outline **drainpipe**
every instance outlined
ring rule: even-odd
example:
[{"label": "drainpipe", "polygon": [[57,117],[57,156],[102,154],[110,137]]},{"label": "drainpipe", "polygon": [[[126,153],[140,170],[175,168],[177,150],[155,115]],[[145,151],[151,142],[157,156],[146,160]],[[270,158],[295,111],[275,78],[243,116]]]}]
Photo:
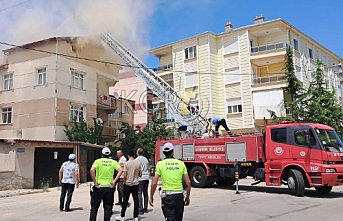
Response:
[{"label": "drainpipe", "polygon": [[55,54],[56,58],[55,61],[56,59],[55,66],[55,83],[54,81],[55,89],[54,104],[55,108],[54,119],[55,120],[54,125],[55,131],[54,140],[56,140],[57,128],[57,83],[58,67],[58,39],[56,36],[56,49]]}]

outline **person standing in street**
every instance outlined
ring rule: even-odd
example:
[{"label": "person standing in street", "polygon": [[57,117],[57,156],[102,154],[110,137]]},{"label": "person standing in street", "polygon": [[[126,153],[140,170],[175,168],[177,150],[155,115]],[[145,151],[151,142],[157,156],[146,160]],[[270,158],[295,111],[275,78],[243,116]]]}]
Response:
[{"label": "person standing in street", "polygon": [[[138,179],[139,183],[138,193],[139,209],[139,214],[142,215],[148,212],[148,196],[149,176],[149,172],[148,170],[149,166],[149,162],[146,157],[143,156],[143,150],[142,148],[138,148],[137,151],[137,156],[136,160],[140,162],[141,166],[142,176]],[[144,203],[143,200],[143,195],[144,197]]]},{"label": "person standing in street", "polygon": [[[162,180],[162,189],[160,193],[162,206],[162,211],[166,221],[182,221],[183,217],[184,210],[184,206],[188,206],[190,204],[190,200],[191,184],[185,164],[180,160],[174,158],[174,147],[172,143],[165,143],[163,146],[163,154],[165,155],[165,159],[157,163],[156,168],[155,175],[152,182],[151,187],[150,197],[149,204],[153,207],[154,198],[154,194],[156,190],[158,181],[161,176]],[[186,192],[186,196],[184,199],[184,192],[182,182],[182,177],[187,185]]]},{"label": "person standing in street", "polygon": [[[118,202],[114,204],[117,205],[122,205],[123,197],[123,190],[124,186],[123,181],[123,175],[122,175],[119,180],[117,184],[118,196]],[[122,150],[118,150],[117,153],[118,162],[123,170],[124,165],[127,161],[127,160],[123,154],[123,152]]]},{"label": "person standing in street", "polygon": [[138,178],[142,176],[141,166],[140,162],[134,159],[134,152],[130,151],[128,155],[129,160],[125,164],[123,170],[124,178],[123,176],[124,190],[124,195],[122,207],[121,211],[121,215],[116,217],[116,220],[123,221],[125,220],[125,215],[130,195],[131,193],[134,203],[134,221],[138,221],[138,211],[139,207],[138,198],[138,187],[139,185]]},{"label": "person standing in street", "polygon": [[69,160],[63,163],[60,168],[59,173],[59,184],[61,185],[60,206],[59,204],[60,210],[60,211],[64,211],[64,204],[66,193],[67,195],[67,199],[65,204],[65,212],[69,212],[72,211],[70,208],[72,197],[75,188],[75,184],[78,189],[80,183],[79,178],[79,168],[78,164],[74,162],[76,157],[76,155],[74,154],[70,154],[68,158]]},{"label": "person standing in street", "polygon": [[[105,146],[102,150],[102,158],[95,160],[90,170],[90,174],[93,182],[94,183],[93,190],[91,193],[91,205],[90,216],[89,221],[96,221],[99,206],[103,201],[104,215],[104,221],[110,221],[110,217],[112,216],[113,210],[112,212],[114,200],[114,190],[115,184],[119,179],[122,173],[122,170],[119,163],[109,158],[111,153],[110,149]],[[118,172],[117,176],[113,179],[115,170],[119,171]]]}]

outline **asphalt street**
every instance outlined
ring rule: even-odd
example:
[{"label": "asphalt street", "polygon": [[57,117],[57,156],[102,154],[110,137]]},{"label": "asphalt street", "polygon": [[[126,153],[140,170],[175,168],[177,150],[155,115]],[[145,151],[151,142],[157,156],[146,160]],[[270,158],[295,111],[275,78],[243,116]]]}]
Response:
[{"label": "asphalt street", "polygon": [[[240,180],[239,194],[236,194],[235,187],[221,188],[215,185],[210,188],[206,188],[202,189],[192,188],[191,199],[191,204],[185,208],[184,221],[224,221],[228,220],[243,221],[250,220],[254,221],[273,220],[281,221],[298,220],[305,221],[342,220],[343,216],[343,187],[334,187],[332,192],[327,195],[318,194],[314,189],[307,190],[304,197],[297,197],[289,195],[286,187],[265,187],[263,183],[256,186],[250,186],[251,180]],[[59,198],[60,192],[59,188],[50,188],[48,192],[42,192],[32,191],[28,194],[21,195],[17,193],[11,195],[2,193],[0,199],[0,221],[42,221],[79,220],[88,220],[90,207],[89,202],[89,186],[85,183],[75,190],[71,206],[73,212],[59,212]],[[148,213],[140,216],[140,220],[147,221],[164,220],[160,206],[160,200],[156,192],[154,207],[150,207]],[[126,220],[133,220],[133,205],[126,212]],[[110,219],[115,221],[115,216],[119,215],[121,206],[114,206],[114,216]],[[98,220],[103,220],[103,207],[99,207]]]}]

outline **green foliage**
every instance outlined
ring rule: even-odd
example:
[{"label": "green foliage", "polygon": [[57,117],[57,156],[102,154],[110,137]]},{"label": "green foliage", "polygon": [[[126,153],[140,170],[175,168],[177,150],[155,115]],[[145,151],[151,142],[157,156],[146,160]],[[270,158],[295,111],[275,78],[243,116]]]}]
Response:
[{"label": "green foliage", "polygon": [[301,83],[297,78],[294,71],[293,56],[292,50],[288,47],[287,52],[287,61],[284,69],[286,70],[285,79],[287,79],[287,86],[285,89],[291,96],[291,101],[284,104],[292,108],[292,117],[278,117],[275,112],[268,110],[270,114],[271,118],[274,122],[285,120],[298,121],[321,123],[333,127],[339,134],[343,135],[343,114],[341,106],[336,99],[336,92],[334,88],[331,91],[326,84],[322,68],[322,64],[319,60],[317,62],[313,80],[310,84],[309,88],[306,90],[302,87]]},{"label": "green foliage", "polygon": [[64,131],[69,141],[73,141],[86,142],[94,144],[99,144],[101,141],[104,122],[97,122],[96,118],[93,118],[93,122],[94,122],[93,126],[88,126],[86,122],[83,119],[79,122],[77,122],[76,118],[74,118],[70,126],[66,124],[65,124],[64,128],[65,127]]},{"label": "green foliage", "polygon": [[167,129],[166,126],[161,119],[159,119],[155,116],[153,116],[152,121],[147,127],[142,130],[139,126],[134,129],[127,123],[123,123],[120,131],[124,138],[121,139],[121,148],[126,155],[130,151],[136,152],[137,148],[141,148],[144,150],[144,154],[148,159],[153,157],[155,152],[155,144],[157,140],[160,136],[173,136],[173,129]]},{"label": "green foliage", "polygon": [[303,121],[312,122],[316,122],[332,126],[338,133],[342,134],[343,130],[342,126],[343,124],[343,117],[342,108],[336,99],[336,93],[335,89],[328,89],[328,86],[325,82],[324,76],[322,68],[322,63],[319,61],[317,61],[316,67],[316,72],[314,73],[314,77],[300,103],[302,110],[299,114]]},{"label": "green foliage", "polygon": [[275,112],[271,110],[266,110],[268,111],[270,115],[270,119],[272,120],[272,123],[276,123],[284,121],[288,121],[295,122],[295,120],[291,117],[290,116],[284,117],[278,117]]},{"label": "green foliage", "polygon": [[295,73],[293,59],[293,52],[292,50],[289,46],[286,51],[287,60],[285,64],[284,70],[286,71],[285,76],[286,81],[287,79],[287,87],[284,89],[290,94],[291,98],[291,101],[287,102],[285,102],[285,106],[291,108],[292,112],[292,119],[299,120],[298,113],[299,106],[297,105],[298,103],[299,98],[303,97],[304,90],[300,81],[297,77]]},{"label": "green foliage", "polygon": [[52,178],[47,179],[43,178],[44,179],[40,180],[40,186],[44,193],[45,192],[49,192],[50,183],[52,182]]}]

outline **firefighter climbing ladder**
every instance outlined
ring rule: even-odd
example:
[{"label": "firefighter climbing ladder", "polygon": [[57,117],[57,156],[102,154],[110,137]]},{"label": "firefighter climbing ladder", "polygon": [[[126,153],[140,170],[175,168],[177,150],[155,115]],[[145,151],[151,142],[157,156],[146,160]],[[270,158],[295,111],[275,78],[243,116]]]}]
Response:
[{"label": "firefighter climbing ladder", "polygon": [[[185,100],[181,98],[175,90],[167,83],[153,71],[150,69],[134,55],[114,38],[110,34],[106,33],[101,36],[101,38],[106,44],[113,49],[113,50],[129,67],[133,69],[137,77],[138,77],[151,89],[153,93],[166,103],[168,107],[168,111],[170,111],[176,119],[181,125],[190,127],[192,133],[200,134],[204,133],[206,125],[206,118],[201,115],[199,110],[194,107],[189,105]],[[180,105],[186,105],[191,112],[185,114],[180,114]]]}]

